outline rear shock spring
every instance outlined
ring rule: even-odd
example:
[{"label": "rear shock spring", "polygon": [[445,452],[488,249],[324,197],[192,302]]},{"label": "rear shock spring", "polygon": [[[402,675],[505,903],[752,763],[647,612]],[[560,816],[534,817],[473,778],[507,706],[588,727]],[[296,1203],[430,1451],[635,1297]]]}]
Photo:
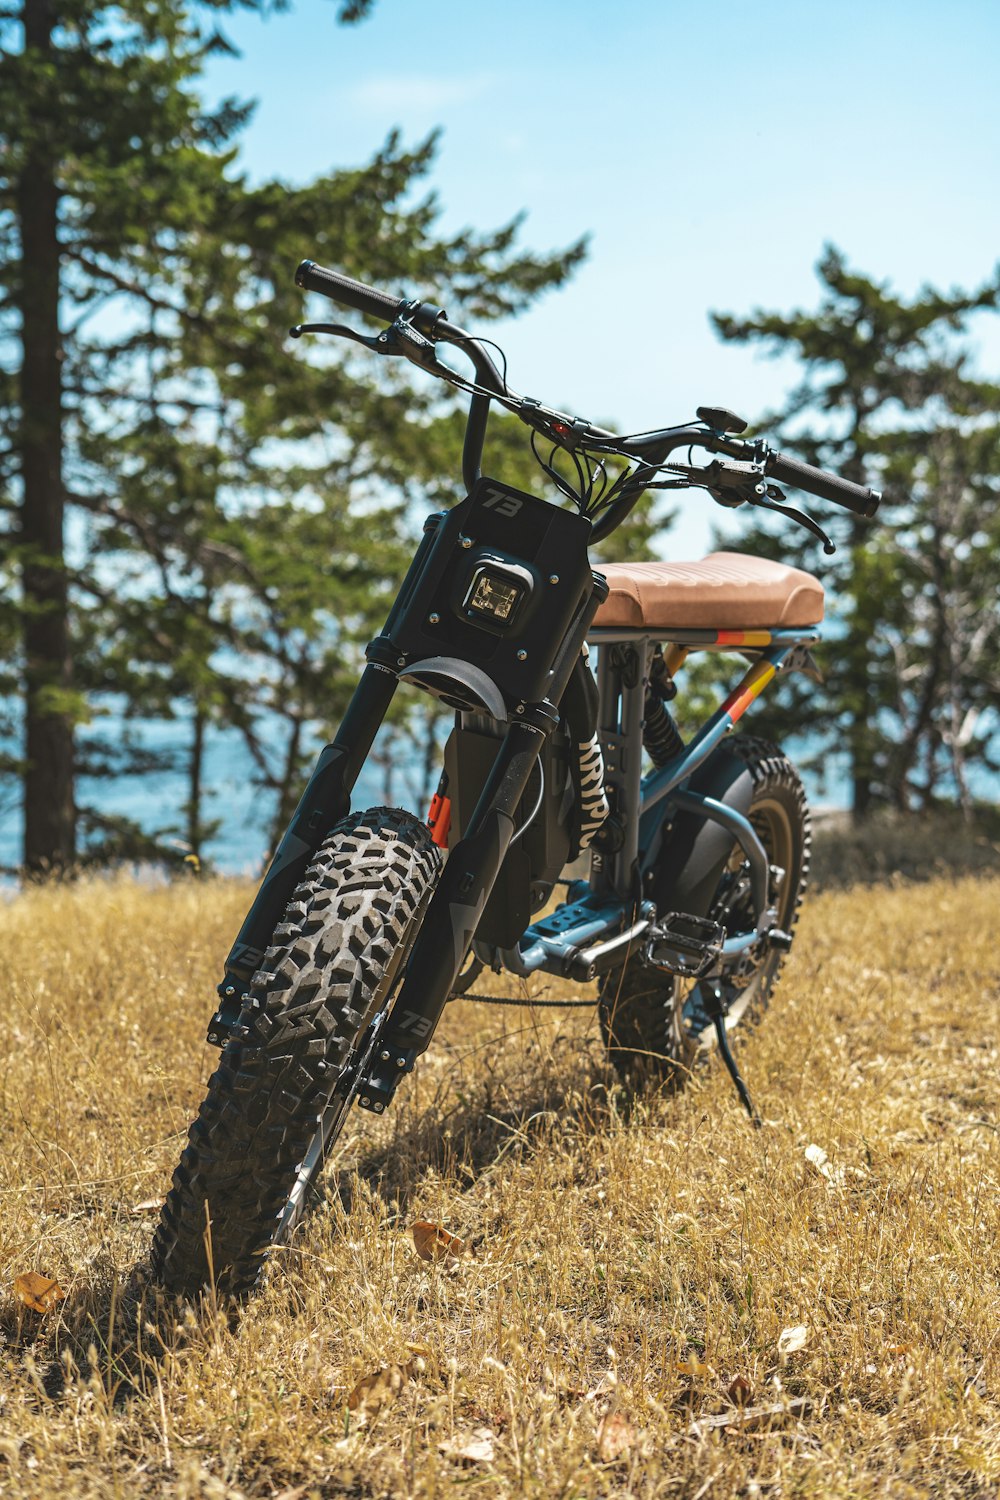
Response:
[{"label": "rear shock spring", "polygon": [[657,648],[651,662],[644,704],[643,742],[644,748],[655,766],[663,766],[684,751],[684,742],[675,722],[665,703],[676,695],[676,685],[667,671],[661,649]]}]

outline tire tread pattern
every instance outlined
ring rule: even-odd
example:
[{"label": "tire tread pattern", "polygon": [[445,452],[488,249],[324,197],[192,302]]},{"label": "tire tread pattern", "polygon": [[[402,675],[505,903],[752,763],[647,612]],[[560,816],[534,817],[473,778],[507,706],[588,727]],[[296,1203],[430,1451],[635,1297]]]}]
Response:
[{"label": "tire tread pattern", "polygon": [[[174,1175],[150,1252],[154,1277],[170,1291],[196,1296],[214,1278],[218,1290],[241,1296],[255,1287],[280,1217],[328,1099],[362,1032],[377,1010],[400,959],[400,950],[440,869],[441,857],[424,824],[400,808],[376,808],[348,816],[329,833],[293,894],[251,985],[238,1034],[226,1044]],[[211,1217],[211,1263],[206,1242],[206,1224]]]}]

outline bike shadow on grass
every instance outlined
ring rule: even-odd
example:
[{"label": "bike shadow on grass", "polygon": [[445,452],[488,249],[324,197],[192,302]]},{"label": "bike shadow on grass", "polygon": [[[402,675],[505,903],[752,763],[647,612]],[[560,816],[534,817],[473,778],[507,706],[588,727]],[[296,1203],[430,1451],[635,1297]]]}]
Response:
[{"label": "bike shadow on grass", "polygon": [[[393,1114],[380,1123],[374,1140],[362,1127],[342,1160],[335,1160],[319,1180],[303,1228],[312,1212],[335,1204],[347,1214],[365,1198],[379,1198],[391,1218],[405,1218],[426,1192],[428,1179],[444,1180],[460,1191],[469,1191],[492,1172],[508,1170],[542,1151],[572,1151],[574,1144],[644,1121],[672,1091],[667,1087],[631,1093],[619,1080],[601,1047],[582,1033],[548,1036],[514,1057],[475,1046],[443,1045],[411,1098],[401,1091]],[[86,1283],[75,1287],[56,1320],[48,1322],[14,1314],[0,1318],[0,1332],[9,1354],[21,1353],[32,1364],[38,1401],[63,1401],[86,1389],[115,1409],[157,1394],[157,1370],[166,1360],[213,1337],[213,1328],[238,1329],[244,1303],[206,1296],[195,1306],[164,1294],[149,1280],[147,1263],[140,1256],[127,1271],[110,1251],[92,1264]]]},{"label": "bike shadow on grass", "polygon": [[195,1308],[165,1295],[150,1282],[147,1264],[141,1259],[125,1269],[110,1250],[93,1259],[84,1277],[69,1283],[66,1297],[57,1314],[40,1317],[22,1309],[5,1310],[0,1317],[0,1340],[8,1359],[8,1373],[22,1369],[25,1398],[43,1410],[47,1403],[76,1401],[113,1412],[135,1399],[156,1398],[160,1368],[186,1345],[206,1342],[215,1323],[235,1324],[237,1310],[220,1299]]},{"label": "bike shadow on grass", "polygon": [[509,1067],[489,1061],[472,1070],[467,1066],[472,1053],[489,1056],[478,1048],[444,1047],[438,1054],[436,1076],[422,1081],[418,1098],[408,1102],[402,1091],[379,1139],[366,1141],[364,1132],[317,1182],[313,1207],[336,1201],[349,1214],[360,1193],[377,1196],[393,1215],[405,1215],[413,1202],[425,1194],[428,1177],[468,1192],[493,1171],[522,1162],[538,1152],[571,1148],[574,1142],[608,1134],[646,1115],[662,1100],[676,1091],[672,1085],[631,1090],[621,1082],[601,1046],[588,1037],[561,1033]]}]

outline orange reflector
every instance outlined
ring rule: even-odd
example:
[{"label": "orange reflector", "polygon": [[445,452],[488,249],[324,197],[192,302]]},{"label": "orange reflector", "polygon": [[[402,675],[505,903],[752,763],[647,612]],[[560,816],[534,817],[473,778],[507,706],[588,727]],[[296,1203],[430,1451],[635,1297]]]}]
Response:
[{"label": "orange reflector", "polygon": [[432,842],[442,848],[447,848],[451,819],[451,799],[436,793],[432,800],[428,820],[428,824],[431,830]]}]

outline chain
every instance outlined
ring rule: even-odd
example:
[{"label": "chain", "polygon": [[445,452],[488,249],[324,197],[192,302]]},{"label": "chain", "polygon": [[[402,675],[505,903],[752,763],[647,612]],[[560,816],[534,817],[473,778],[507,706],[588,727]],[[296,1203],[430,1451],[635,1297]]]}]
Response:
[{"label": "chain", "polygon": [[488,995],[472,992],[456,995],[452,999],[468,1000],[475,1003],[540,1008],[593,1008],[598,1002],[596,997],[582,1000],[578,999],[546,999],[526,997],[502,996]]}]

